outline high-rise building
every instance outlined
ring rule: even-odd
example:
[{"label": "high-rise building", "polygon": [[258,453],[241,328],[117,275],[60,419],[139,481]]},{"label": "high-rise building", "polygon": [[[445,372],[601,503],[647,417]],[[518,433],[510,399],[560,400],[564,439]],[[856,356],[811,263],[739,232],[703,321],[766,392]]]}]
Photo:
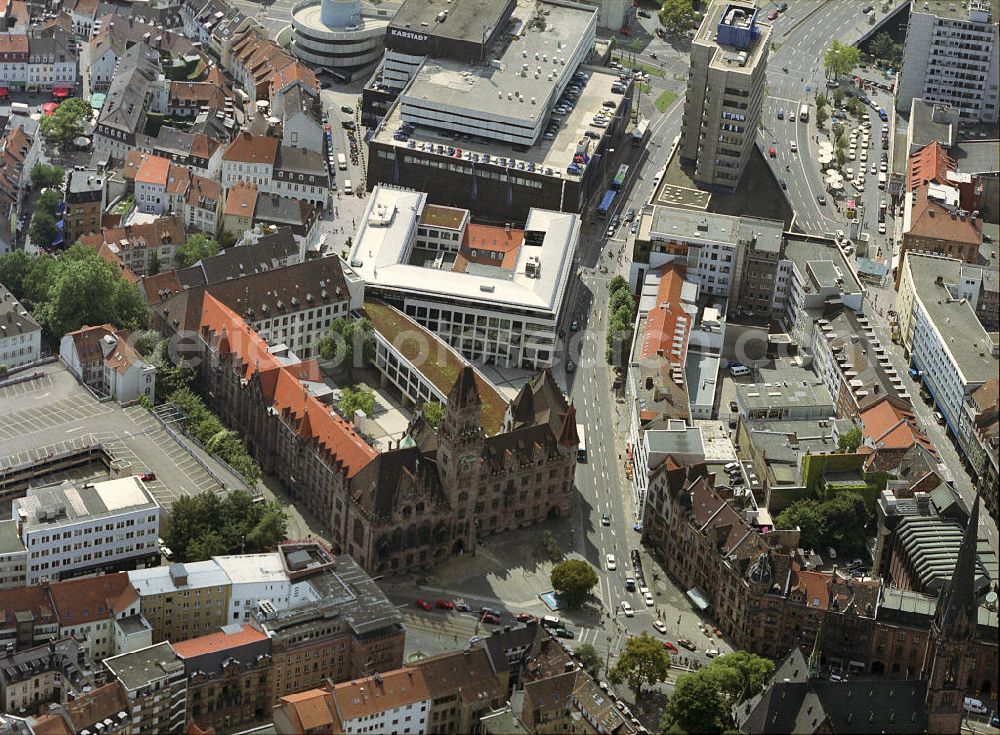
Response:
[{"label": "high-rise building", "polygon": [[990,0],[971,0],[967,3],[958,3],[953,0],[924,0],[911,6],[907,31],[902,69],[895,109],[908,114],[913,98],[918,97],[936,103],[946,103],[959,109],[963,120],[974,122],[996,122],[998,118],[998,91],[1000,55],[997,20],[992,18]]},{"label": "high-rise building", "polygon": [[682,160],[695,163],[694,181],[706,188],[727,191],[735,189],[745,169],[755,141],[764,95],[766,64],[771,32],[771,25],[758,22],[759,9],[751,3],[722,2],[713,4],[705,16],[692,44],[687,92],[682,123],[680,153]]}]

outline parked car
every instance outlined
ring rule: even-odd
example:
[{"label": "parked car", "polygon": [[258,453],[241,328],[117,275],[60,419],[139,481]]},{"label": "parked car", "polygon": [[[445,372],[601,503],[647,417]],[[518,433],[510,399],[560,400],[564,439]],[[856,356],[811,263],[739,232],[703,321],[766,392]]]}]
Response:
[{"label": "parked car", "polygon": [[433,609],[432,604],[426,600],[422,598],[418,598],[415,602],[416,606],[426,611],[429,611]]},{"label": "parked car", "polygon": [[677,642],[678,645],[690,651],[695,651],[697,647],[690,641],[683,638],[679,638]]},{"label": "parked car", "polygon": [[659,620],[654,620],[652,624],[655,630],[662,634],[667,634],[667,628],[663,621]]},{"label": "parked car", "polygon": [[456,607],[453,602],[446,599],[440,598],[436,600],[435,604],[437,608],[447,610],[452,610]]},{"label": "parked car", "polygon": [[149,471],[151,472],[146,472],[139,475],[139,479],[144,482],[149,482],[156,481],[157,477],[155,472]]},{"label": "parked car", "polygon": [[626,601],[621,602],[621,608],[623,612],[626,617],[634,617],[634,611],[630,604]]},{"label": "parked car", "polygon": [[532,621],[536,619],[534,615],[527,613],[520,613],[515,616],[515,618],[518,622],[527,623]]},{"label": "parked car", "polygon": [[664,647],[668,652],[677,653],[678,649],[674,643],[670,641],[664,641]]},{"label": "parked car", "polygon": [[501,623],[501,619],[498,615],[491,613],[487,612],[482,614],[481,618],[481,622],[494,625],[498,625]]},{"label": "parked car", "polygon": [[569,639],[574,639],[575,635],[573,631],[563,627],[559,627],[554,630],[555,635],[560,638]]}]

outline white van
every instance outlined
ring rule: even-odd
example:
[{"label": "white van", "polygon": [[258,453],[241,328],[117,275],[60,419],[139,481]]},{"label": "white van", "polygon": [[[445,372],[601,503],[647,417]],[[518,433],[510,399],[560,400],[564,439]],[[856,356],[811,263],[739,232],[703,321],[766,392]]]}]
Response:
[{"label": "white van", "polygon": [[18,102],[14,102],[10,104],[11,112],[15,114],[22,114],[26,116],[30,114],[30,108],[27,104]]},{"label": "white van", "polygon": [[886,188],[887,180],[887,176],[885,172],[879,172],[878,177],[878,188],[883,190]]},{"label": "white van", "polygon": [[978,714],[988,714],[989,710],[981,700],[969,697],[964,698],[963,708],[968,712]]},{"label": "white van", "polygon": [[337,153],[337,165],[338,169],[342,171],[347,169],[347,161],[345,155],[342,153]]},{"label": "white van", "polygon": [[346,179],[344,182],[344,192],[347,194],[353,194],[352,184],[350,180]]},{"label": "white van", "polygon": [[541,622],[542,626],[549,628],[556,628],[560,626],[560,618],[555,616],[547,615],[542,617]]},{"label": "white van", "polygon": [[750,374],[750,370],[746,366],[740,365],[734,365],[729,368],[730,376],[737,377],[741,377],[746,376]]}]

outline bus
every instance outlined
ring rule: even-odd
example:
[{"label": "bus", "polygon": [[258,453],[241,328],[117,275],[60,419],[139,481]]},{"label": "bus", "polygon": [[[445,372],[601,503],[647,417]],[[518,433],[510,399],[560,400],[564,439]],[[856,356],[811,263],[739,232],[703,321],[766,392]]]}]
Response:
[{"label": "bus", "polygon": [[642,118],[638,123],[632,133],[632,145],[637,146],[642,145],[649,131],[649,119]]},{"label": "bus", "polygon": [[627,175],[629,167],[627,164],[622,164],[619,168],[612,182],[612,189],[617,190],[623,186]]},{"label": "bus", "polygon": [[597,214],[602,217],[606,217],[613,204],[615,198],[618,192],[612,189],[607,191],[603,197],[597,209]]},{"label": "bus", "polygon": [[585,437],[585,430],[583,424],[577,424],[577,429],[579,441],[578,448],[578,462],[587,462],[587,453]]},{"label": "bus", "polygon": [[808,122],[809,118],[809,107],[808,103],[803,102],[800,107],[799,114],[799,118],[800,122]]}]

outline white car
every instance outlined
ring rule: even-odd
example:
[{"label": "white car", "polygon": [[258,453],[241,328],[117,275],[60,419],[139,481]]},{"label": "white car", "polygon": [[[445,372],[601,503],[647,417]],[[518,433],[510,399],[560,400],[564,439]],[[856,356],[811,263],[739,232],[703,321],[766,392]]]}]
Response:
[{"label": "white car", "polygon": [[847,167],[846,170],[847,177],[850,179],[854,179],[854,171],[852,167]]},{"label": "white car", "polygon": [[655,630],[662,634],[667,635],[667,628],[665,624],[660,620],[654,620],[652,624]]},{"label": "white car", "polygon": [[606,559],[606,565],[608,570],[612,571],[616,570],[617,566],[616,560],[615,556],[611,554],[607,554]]},{"label": "white car", "polygon": [[854,148],[850,148],[848,155],[848,159],[852,161],[856,160],[856,149]]},{"label": "white car", "polygon": [[626,601],[621,602],[621,608],[623,612],[626,617],[634,617],[634,612],[632,606]]},{"label": "white car", "polygon": [[719,650],[715,649],[709,649],[705,651],[705,655],[710,658],[713,658],[719,655]]},{"label": "white car", "polygon": [[881,234],[885,234],[886,232],[886,225],[884,222],[880,222],[879,224],[878,222],[878,233]]},{"label": "white car", "polygon": [[647,591],[643,596],[645,603],[647,607],[653,607],[655,603],[654,599],[651,593]]},{"label": "white car", "polygon": [[872,175],[876,175],[878,171],[877,164],[873,163],[870,168],[870,174]]},{"label": "white car", "polygon": [[797,144],[795,141],[791,141],[790,144],[790,151],[793,152],[797,152],[798,149]]}]

